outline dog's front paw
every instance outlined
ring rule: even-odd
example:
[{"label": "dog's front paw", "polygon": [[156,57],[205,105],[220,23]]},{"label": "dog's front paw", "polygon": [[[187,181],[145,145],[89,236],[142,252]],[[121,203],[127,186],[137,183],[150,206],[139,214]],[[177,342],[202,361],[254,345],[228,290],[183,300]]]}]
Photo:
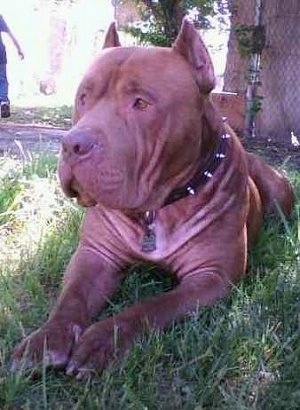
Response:
[{"label": "dog's front paw", "polygon": [[61,320],[57,321],[54,320],[47,322],[40,328],[23,339],[16,347],[13,352],[11,360],[11,368],[13,372],[19,369],[28,370],[35,368],[43,364],[43,365],[56,367],[64,367],[67,363],[69,359],[73,345],[79,337],[81,333],[81,329],[78,325],[72,324],[65,320]]},{"label": "dog's front paw", "polygon": [[121,359],[129,349],[134,340],[133,334],[129,330],[119,326],[114,323],[113,319],[108,319],[90,326],[80,338],[75,348],[67,367],[66,371],[68,375],[76,376],[77,379],[81,379],[101,372],[115,359]]}]

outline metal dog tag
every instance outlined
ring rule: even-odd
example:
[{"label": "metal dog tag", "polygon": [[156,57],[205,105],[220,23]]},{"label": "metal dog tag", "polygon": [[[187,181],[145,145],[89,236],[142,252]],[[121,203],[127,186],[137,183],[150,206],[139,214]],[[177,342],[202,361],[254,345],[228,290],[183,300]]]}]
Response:
[{"label": "metal dog tag", "polygon": [[154,230],[150,229],[148,229],[147,232],[145,232],[141,247],[141,250],[144,252],[151,252],[155,250],[156,250],[156,236]]}]

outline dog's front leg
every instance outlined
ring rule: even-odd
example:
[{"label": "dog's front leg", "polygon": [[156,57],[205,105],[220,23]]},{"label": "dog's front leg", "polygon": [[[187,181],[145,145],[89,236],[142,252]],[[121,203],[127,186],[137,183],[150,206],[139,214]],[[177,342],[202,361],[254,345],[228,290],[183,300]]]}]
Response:
[{"label": "dog's front leg", "polygon": [[83,333],[76,346],[75,350],[67,367],[67,373],[70,375],[76,375],[77,379],[98,371],[102,371],[114,357],[121,358],[128,351],[133,342],[145,331],[151,329],[161,330],[171,323],[173,320],[182,317],[188,313],[193,311],[199,306],[209,305],[221,298],[229,291],[229,284],[224,281],[221,275],[214,273],[199,274],[184,278],[179,285],[173,290],[159,296],[136,304],[115,316],[92,325]]},{"label": "dog's front leg", "polygon": [[12,361],[12,369],[24,368],[28,369],[43,363],[57,367],[64,367],[68,361],[73,346],[76,342],[83,331],[90,323],[91,318],[100,310],[109,299],[118,286],[120,281],[120,275],[115,268],[107,264],[100,255],[87,248],[79,247],[69,263],[65,276],[64,284],[59,298],[47,321],[37,330],[22,340],[13,352]]}]

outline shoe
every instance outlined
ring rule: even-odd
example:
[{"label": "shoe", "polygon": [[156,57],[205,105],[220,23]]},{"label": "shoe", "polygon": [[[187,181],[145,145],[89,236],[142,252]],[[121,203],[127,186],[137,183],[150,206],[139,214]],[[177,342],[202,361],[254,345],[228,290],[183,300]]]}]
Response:
[{"label": "shoe", "polygon": [[1,102],[1,118],[6,118],[10,117],[10,106],[8,102]]}]

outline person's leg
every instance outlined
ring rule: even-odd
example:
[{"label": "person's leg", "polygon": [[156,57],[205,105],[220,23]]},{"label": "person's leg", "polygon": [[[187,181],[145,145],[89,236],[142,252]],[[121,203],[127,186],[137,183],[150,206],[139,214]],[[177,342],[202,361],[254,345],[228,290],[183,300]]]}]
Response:
[{"label": "person's leg", "polygon": [[6,64],[0,64],[0,96],[1,112],[1,116],[2,118],[6,118],[10,116],[10,110],[8,94],[8,83],[6,71]]},{"label": "person's leg", "polygon": [[0,102],[9,102],[8,95],[8,82],[6,72],[6,64],[0,64]]}]

